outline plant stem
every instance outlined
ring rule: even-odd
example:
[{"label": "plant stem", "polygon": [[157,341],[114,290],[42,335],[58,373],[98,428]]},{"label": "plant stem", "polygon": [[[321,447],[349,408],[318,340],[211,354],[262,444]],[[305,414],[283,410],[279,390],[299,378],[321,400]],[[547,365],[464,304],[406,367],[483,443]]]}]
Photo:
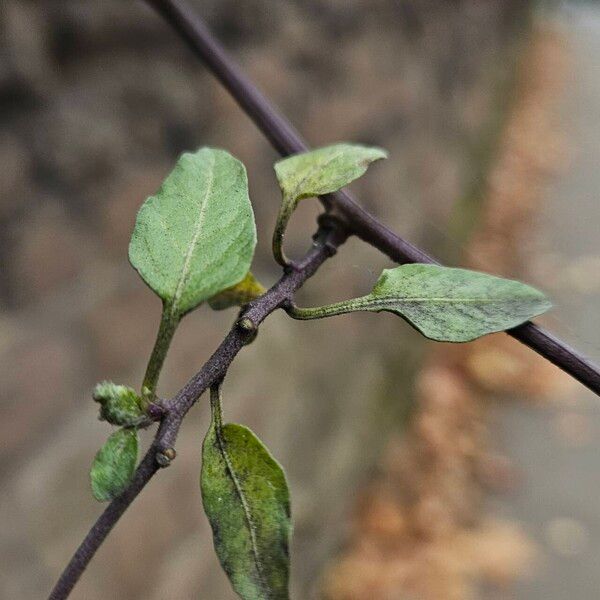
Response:
[{"label": "plant stem", "polygon": [[210,389],[210,401],[212,417],[214,423],[215,429],[220,430],[222,427],[223,422],[222,405],[222,397],[221,393],[222,385],[222,379],[220,381],[212,385]]},{"label": "plant stem", "polygon": [[67,598],[97,550],[108,535],[116,523],[131,503],[150,480],[159,468],[154,457],[155,451],[151,447],[137,468],[132,481],[123,493],[111,502],[97,520],[84,539],[57,582],[50,595],[48,600],[63,600]]},{"label": "plant stem", "polygon": [[289,306],[286,310],[289,316],[297,320],[312,320],[350,313],[355,311],[364,310],[365,302],[369,300],[369,297],[358,297],[353,299],[325,305],[318,307],[302,308],[295,305]]},{"label": "plant stem", "polygon": [[289,221],[295,209],[295,205],[284,198],[281,204],[277,218],[272,240],[272,249],[273,255],[277,263],[285,268],[289,264],[289,260],[285,254],[283,247],[283,241],[285,232]]},{"label": "plant stem", "polygon": [[169,348],[175,332],[181,320],[179,316],[173,314],[169,305],[164,304],[159,327],[156,339],[147,367],[142,386],[142,397],[146,403],[151,402],[155,395],[157,383]]}]

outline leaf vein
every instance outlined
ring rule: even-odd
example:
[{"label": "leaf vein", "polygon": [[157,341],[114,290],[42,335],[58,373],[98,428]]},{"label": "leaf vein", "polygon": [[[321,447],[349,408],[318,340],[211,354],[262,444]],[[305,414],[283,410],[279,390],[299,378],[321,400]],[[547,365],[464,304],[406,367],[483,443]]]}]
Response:
[{"label": "leaf vein", "polygon": [[219,424],[215,424],[215,436],[220,450],[233,483],[234,487],[242,505],[243,510],[250,534],[253,556],[259,579],[260,584],[267,598],[270,596],[269,590],[264,578],[263,566],[259,556],[256,531],[248,503],[241,486],[226,448],[226,443],[222,435],[222,430]]},{"label": "leaf vein", "polygon": [[184,262],[174,296],[171,310],[171,314],[175,316],[182,293],[190,271],[190,262],[203,226],[207,206],[214,182],[215,158],[211,152],[210,156],[212,161],[212,165],[209,171],[209,179],[207,183],[205,194],[200,206],[198,217],[194,227],[194,234],[187,250]]}]

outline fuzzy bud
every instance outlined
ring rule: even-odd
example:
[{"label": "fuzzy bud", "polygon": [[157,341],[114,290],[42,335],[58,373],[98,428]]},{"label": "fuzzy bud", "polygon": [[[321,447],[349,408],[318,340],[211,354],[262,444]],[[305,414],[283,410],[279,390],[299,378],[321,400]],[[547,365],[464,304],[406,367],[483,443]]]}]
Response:
[{"label": "fuzzy bud", "polygon": [[144,422],[147,418],[142,408],[142,403],[141,399],[132,388],[125,386],[115,384],[109,381],[105,381],[96,385],[93,392],[93,399],[100,404],[100,419],[119,426],[132,427],[137,426]]}]

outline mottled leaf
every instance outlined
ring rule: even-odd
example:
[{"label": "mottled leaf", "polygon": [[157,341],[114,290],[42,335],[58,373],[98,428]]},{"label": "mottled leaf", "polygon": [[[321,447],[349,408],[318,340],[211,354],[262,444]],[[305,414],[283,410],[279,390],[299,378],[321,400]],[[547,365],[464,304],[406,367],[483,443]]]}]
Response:
[{"label": "mottled leaf", "polygon": [[93,392],[93,399],[100,404],[100,418],[114,425],[125,426],[137,426],[148,419],[142,408],[142,400],[132,388],[122,385],[118,385],[110,381],[104,381],[96,385]]},{"label": "mottled leaf", "polygon": [[266,290],[258,280],[254,276],[251,272],[248,272],[245,278],[235,285],[221,292],[208,300],[210,307],[215,310],[221,310],[229,308],[233,306],[242,306],[264,294]]},{"label": "mottled leaf", "polygon": [[138,453],[138,440],[137,431],[132,428],[122,428],[112,434],[102,448],[97,453],[90,472],[92,492],[97,501],[108,501],[119,495],[127,486],[133,477]]},{"label": "mottled leaf", "polygon": [[275,171],[282,193],[282,201],[273,238],[273,250],[276,260],[284,266],[287,262],[281,246],[287,224],[300,199],[331,193],[339,190],[364,174],[371,162],[388,156],[383,149],[352,144],[340,143],[290,157],[275,163]]},{"label": "mottled leaf", "polygon": [[210,521],[216,553],[236,592],[243,600],[288,600],[289,542],[291,531],[289,492],[283,470],[252,431],[242,425],[234,424],[221,425],[220,420],[213,412],[213,421],[204,442],[201,487],[204,509]]},{"label": "mottled leaf", "polygon": [[319,318],[356,311],[388,311],[400,315],[428,338],[439,341],[466,342],[487,334],[512,328],[548,310],[552,305],[541,292],[532,287],[517,281],[505,279],[474,271],[423,264],[409,264],[384,271],[370,294],[366,296],[313,309],[292,309],[290,313],[294,318],[305,319]]},{"label": "mottled leaf", "polygon": [[242,280],[249,269],[256,242],[256,231],[253,213],[249,198],[246,172],[242,163],[223,150],[203,148],[195,153],[182,154],[174,169],[164,182],[157,194],[148,198],[139,211],[129,248],[130,261],[144,280],[162,299],[174,318],[180,317],[204,301]]}]

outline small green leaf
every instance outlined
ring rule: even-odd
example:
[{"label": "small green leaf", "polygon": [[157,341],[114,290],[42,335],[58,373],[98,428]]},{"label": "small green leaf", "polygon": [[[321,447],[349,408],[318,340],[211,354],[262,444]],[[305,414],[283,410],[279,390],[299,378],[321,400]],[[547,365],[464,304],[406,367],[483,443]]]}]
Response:
[{"label": "small green leaf", "polygon": [[104,445],[97,453],[90,472],[92,492],[97,501],[107,501],[116,497],[125,489],[132,479],[137,461],[138,447],[138,440],[137,431],[133,428],[122,428],[112,434]]},{"label": "small green leaf", "polygon": [[291,530],[289,493],[283,470],[254,433],[244,426],[236,424],[221,425],[220,407],[213,401],[213,419],[203,445],[203,458],[201,478],[201,489],[204,508],[211,525],[216,553],[236,592],[244,600],[288,600],[289,542]]},{"label": "small green leaf", "polygon": [[211,148],[203,148],[195,153],[184,153],[155,196],[148,198],[139,211],[129,248],[130,262],[149,286],[162,299],[172,318],[176,320],[206,300],[241,281],[248,272],[256,243],[256,231],[253,212],[248,194],[247,176],[243,164],[225,151]]},{"label": "small green leaf", "polygon": [[466,342],[490,333],[506,330],[517,326],[549,309],[552,305],[541,292],[532,287],[517,281],[505,279],[474,271],[426,264],[409,264],[392,269],[384,270],[371,293],[367,296],[312,309],[292,308],[289,313],[296,319],[312,319],[358,311],[389,311],[401,316],[428,338],[439,341]]},{"label": "small green leaf", "polygon": [[139,425],[148,419],[142,408],[142,400],[132,388],[122,385],[117,385],[110,381],[104,381],[96,385],[93,392],[93,399],[100,404],[100,418],[114,425],[125,426],[130,427]]},{"label": "small green leaf", "polygon": [[337,144],[293,156],[275,163],[275,171],[282,193],[282,201],[273,238],[273,254],[278,263],[284,266],[288,263],[282,249],[283,238],[287,224],[298,203],[302,199],[334,192],[339,190],[364,174],[371,162],[387,157],[387,152],[379,148],[343,143]]},{"label": "small green leaf", "polygon": [[208,300],[210,307],[214,310],[223,310],[235,306],[242,306],[264,294],[266,290],[262,284],[257,280],[251,272],[248,272],[245,278],[240,282],[216,295]]},{"label": "small green leaf", "polygon": [[277,162],[275,166],[276,174],[283,196],[294,201],[309,197],[330,193],[340,189],[364,174],[371,162],[387,157],[387,153],[383,149],[372,147],[367,147],[355,144],[340,143],[304,153],[295,155]]}]

